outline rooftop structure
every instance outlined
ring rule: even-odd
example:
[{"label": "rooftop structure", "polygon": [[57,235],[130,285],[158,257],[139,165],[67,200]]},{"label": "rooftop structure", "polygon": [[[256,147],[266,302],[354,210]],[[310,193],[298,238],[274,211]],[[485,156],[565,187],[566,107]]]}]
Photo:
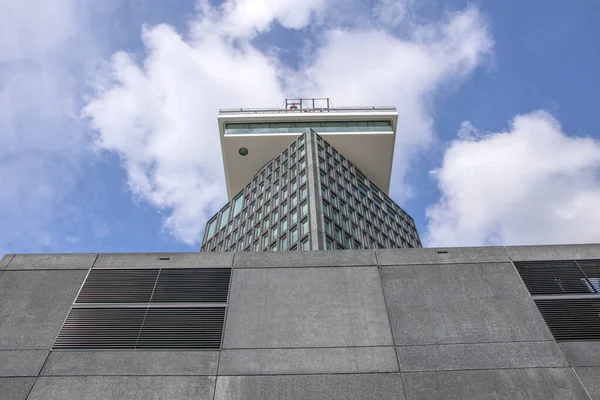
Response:
[{"label": "rooftop structure", "polygon": [[230,200],[246,186],[263,166],[283,151],[291,142],[308,128],[312,129],[326,140],[342,154],[356,165],[382,190],[387,194],[389,190],[398,115],[395,107],[333,107],[329,99],[287,99],[281,108],[263,109],[235,109],[219,110],[218,121],[228,197]]}]

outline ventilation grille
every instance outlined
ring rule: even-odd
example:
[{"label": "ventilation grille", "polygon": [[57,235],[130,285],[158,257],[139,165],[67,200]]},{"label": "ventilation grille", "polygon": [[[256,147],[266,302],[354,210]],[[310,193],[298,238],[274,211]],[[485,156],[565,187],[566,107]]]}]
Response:
[{"label": "ventilation grille", "polygon": [[134,349],[139,335],[147,308],[73,308],[64,324],[54,345],[54,349]]},{"label": "ventilation grille", "polygon": [[534,300],[537,306],[556,340],[586,341],[587,340],[600,340],[600,298],[591,298],[589,299],[554,299]]},{"label": "ventilation grille", "polygon": [[152,302],[160,303],[175,302],[201,302],[222,303],[227,302],[227,298],[230,278],[231,269],[219,268],[213,268],[209,269],[165,269],[161,270],[152,298]]},{"label": "ventilation grille", "polygon": [[65,350],[106,349],[195,349],[218,350],[221,345],[231,272],[231,268],[205,268],[201,269],[160,269],[134,270],[92,269],[85,281],[56,340],[53,348]]},{"label": "ventilation grille", "polygon": [[137,346],[138,349],[213,349],[217,350],[220,348],[225,312],[225,307],[207,307],[203,308],[149,308]]},{"label": "ventilation grille", "polygon": [[139,270],[92,269],[89,274],[76,300],[76,303],[149,303],[160,269]]},{"label": "ventilation grille", "polygon": [[574,294],[597,293],[582,270],[575,261],[550,261],[548,262],[515,262],[515,265],[529,291],[532,295],[553,294]]},{"label": "ventilation grille", "polygon": [[548,261],[514,262],[515,266],[554,337],[558,341],[572,340],[573,341],[600,340],[600,260],[571,260],[567,261]]}]

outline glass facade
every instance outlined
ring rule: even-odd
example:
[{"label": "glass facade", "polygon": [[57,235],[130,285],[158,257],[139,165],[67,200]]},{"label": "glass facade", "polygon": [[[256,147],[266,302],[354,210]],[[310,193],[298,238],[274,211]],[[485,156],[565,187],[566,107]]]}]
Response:
[{"label": "glass facade", "polygon": [[[301,135],[297,140],[259,171],[251,182],[214,216],[208,221],[200,251],[224,252],[237,251],[267,251],[312,250],[309,233],[302,230],[302,222],[298,218],[299,214],[307,218],[310,211],[304,199],[308,196],[308,189],[306,185],[307,165],[305,135]],[[298,246],[299,240],[303,244]]]},{"label": "glass facade", "polygon": [[251,182],[214,216],[207,223],[200,251],[298,251],[332,249],[403,248],[422,247],[413,219],[374,184],[351,162],[338,152],[312,129],[305,129],[304,133],[259,171]]},{"label": "glass facade", "polygon": [[338,152],[322,138],[316,134],[318,167],[319,165],[318,180],[320,185],[319,198],[321,202],[326,249],[406,248],[422,246],[412,218],[363,174],[355,165]]}]

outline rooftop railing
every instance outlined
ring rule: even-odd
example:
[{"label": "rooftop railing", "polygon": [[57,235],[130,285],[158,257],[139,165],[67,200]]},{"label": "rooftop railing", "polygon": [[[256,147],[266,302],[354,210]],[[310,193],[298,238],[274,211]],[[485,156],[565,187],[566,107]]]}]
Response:
[{"label": "rooftop railing", "polygon": [[295,114],[300,113],[333,113],[364,112],[375,112],[388,111],[395,112],[397,107],[391,106],[374,106],[372,107],[360,106],[358,107],[345,107],[325,108],[281,109],[283,108],[247,108],[225,109],[219,110],[219,114],[287,114],[291,113]]}]

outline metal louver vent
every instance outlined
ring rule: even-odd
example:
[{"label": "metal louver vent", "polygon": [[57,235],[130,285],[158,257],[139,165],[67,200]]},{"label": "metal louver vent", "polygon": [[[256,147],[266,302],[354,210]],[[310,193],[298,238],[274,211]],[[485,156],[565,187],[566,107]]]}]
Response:
[{"label": "metal louver vent", "polygon": [[220,349],[221,339],[225,314],[225,307],[205,307],[203,308],[149,308],[137,347],[139,349]]},{"label": "metal louver vent", "polygon": [[152,298],[152,303],[191,302],[199,302],[220,303],[227,302],[227,300],[231,269],[221,268],[207,268],[203,269],[163,269],[160,274]]},{"label": "metal louver vent", "polygon": [[152,293],[159,271],[158,269],[119,270],[111,269],[92,269],[89,273],[75,303],[146,303],[150,301]]},{"label": "metal louver vent", "polygon": [[514,262],[515,266],[529,291],[533,295],[556,294],[576,294],[595,293],[593,286],[579,267],[575,261],[535,261],[533,262]]},{"label": "metal louver vent", "polygon": [[584,273],[586,275],[588,284],[597,292],[600,293],[600,260],[577,260],[576,262]]},{"label": "metal louver vent", "polygon": [[600,298],[595,297],[586,299],[544,299],[534,300],[537,306],[556,340],[570,340],[575,341],[596,340],[600,340]]},{"label": "metal louver vent", "polygon": [[63,326],[54,345],[54,349],[134,349],[140,332],[146,312],[145,308],[73,308]]},{"label": "metal louver vent", "polygon": [[53,346],[54,350],[111,349],[220,349],[231,273],[231,268],[164,269],[92,269],[88,275]]}]

